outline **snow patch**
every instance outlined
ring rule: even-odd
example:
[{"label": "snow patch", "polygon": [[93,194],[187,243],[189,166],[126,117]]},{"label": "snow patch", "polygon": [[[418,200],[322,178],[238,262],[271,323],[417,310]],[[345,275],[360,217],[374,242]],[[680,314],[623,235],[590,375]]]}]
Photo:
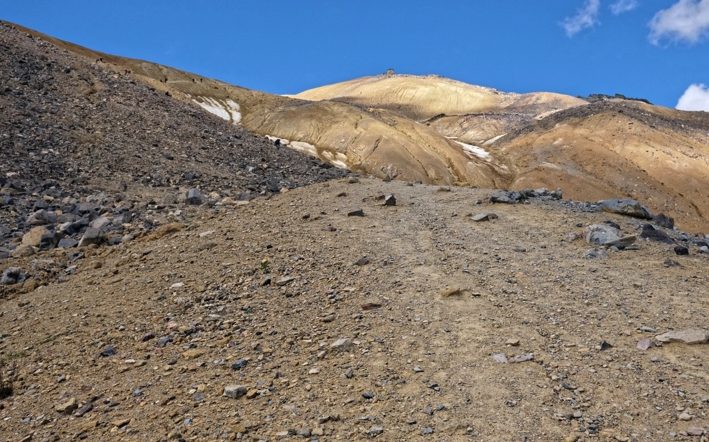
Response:
[{"label": "snow patch", "polygon": [[506,135],[508,134],[506,133],[499,135],[488,140],[483,143],[483,145],[488,145],[492,144]]},{"label": "snow patch", "polygon": [[242,118],[239,104],[230,99],[223,101],[207,97],[200,97],[197,99],[192,99],[195,103],[207,111],[217,116],[234,124],[239,124]]},{"label": "snow patch", "polygon": [[459,141],[453,140],[455,143],[459,144],[468,155],[487,160],[491,158],[491,154],[484,149],[480,147],[465,143]]},{"label": "snow patch", "polygon": [[278,141],[282,145],[292,149],[323,160],[341,169],[350,169],[346,163],[347,159],[346,155],[336,152],[324,151],[318,153],[317,148],[313,145],[309,143],[301,141],[293,141],[286,139],[269,135],[265,136],[272,142]]}]

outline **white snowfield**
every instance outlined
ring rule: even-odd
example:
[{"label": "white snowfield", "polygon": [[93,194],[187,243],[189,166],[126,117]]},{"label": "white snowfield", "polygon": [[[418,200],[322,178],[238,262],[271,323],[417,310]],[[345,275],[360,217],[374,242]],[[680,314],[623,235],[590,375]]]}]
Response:
[{"label": "white snowfield", "polygon": [[319,153],[315,146],[309,143],[301,141],[294,141],[270,135],[265,136],[272,141],[280,140],[280,144],[292,149],[323,160],[341,169],[349,169],[346,163],[347,158],[346,155],[336,152],[332,152],[324,150]]},{"label": "white snowfield", "polygon": [[481,159],[488,160],[491,158],[490,153],[484,149],[480,147],[465,143],[455,140],[451,140],[458,144],[463,148],[464,152],[470,156],[474,156]]},{"label": "white snowfield", "polygon": [[217,116],[234,124],[239,124],[241,120],[240,108],[239,104],[230,99],[223,101],[207,97],[199,97],[193,100],[195,103],[207,111]]}]

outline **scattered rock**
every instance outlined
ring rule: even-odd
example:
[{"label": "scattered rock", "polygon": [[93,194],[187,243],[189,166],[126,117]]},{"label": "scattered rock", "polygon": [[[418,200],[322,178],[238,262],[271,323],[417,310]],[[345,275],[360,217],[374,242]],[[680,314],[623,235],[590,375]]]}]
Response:
[{"label": "scattered rock", "polygon": [[101,358],[102,357],[108,357],[116,355],[117,351],[115,347],[111,345],[107,345],[100,353]]},{"label": "scattered rock", "polygon": [[598,224],[589,225],[585,230],[585,238],[587,242],[591,244],[604,245],[611,243],[620,239],[621,237],[621,233],[619,229],[611,225],[604,223]]},{"label": "scattered rock", "polygon": [[190,205],[201,205],[205,202],[202,194],[199,189],[192,188],[187,191],[186,196],[185,202]]},{"label": "scattered rock", "polygon": [[687,435],[697,437],[701,436],[705,434],[705,430],[703,428],[699,427],[690,427],[686,430]]},{"label": "scattered rock", "polygon": [[339,352],[347,351],[351,349],[353,344],[351,340],[346,338],[341,338],[330,344],[330,349],[334,351]]},{"label": "scattered rock", "polygon": [[285,276],[276,281],[276,285],[280,287],[287,285],[294,281],[295,281],[295,277],[289,276]]},{"label": "scattered rock", "polygon": [[363,266],[369,264],[370,261],[368,257],[366,256],[364,256],[356,261],[354,264],[358,266]]},{"label": "scattered rock", "polygon": [[673,229],[674,227],[674,219],[664,214],[659,214],[654,216],[653,215],[652,222],[655,224],[661,227],[667,228],[668,229]]},{"label": "scattered rock", "polygon": [[500,190],[493,193],[490,197],[490,202],[494,203],[511,204],[517,204],[527,199],[522,193],[515,191],[508,191]]},{"label": "scattered rock", "polygon": [[26,274],[20,268],[16,267],[9,267],[3,271],[2,276],[0,279],[0,285],[12,285],[24,282],[26,279]]},{"label": "scattered rock", "polygon": [[228,385],[224,387],[223,395],[230,398],[237,399],[247,394],[248,390],[245,386],[241,385]]},{"label": "scattered rock", "polygon": [[364,217],[365,215],[364,211],[362,209],[358,209],[353,211],[348,212],[347,216],[350,217]]},{"label": "scattered rock", "polygon": [[584,253],[583,257],[586,259],[604,259],[608,258],[608,253],[606,250],[602,249],[589,249]]},{"label": "scattered rock", "polygon": [[477,222],[492,221],[490,220],[498,219],[498,215],[494,213],[489,213],[486,212],[477,214],[471,216],[471,220]]},{"label": "scattered rock", "polygon": [[697,344],[703,344],[709,342],[709,331],[702,329],[693,328],[675,331],[672,331],[656,336],[657,340],[663,343],[678,342],[690,345]]},{"label": "scattered rock", "polygon": [[248,360],[246,359],[240,358],[233,362],[231,366],[232,370],[234,370],[238,371],[244,369],[248,364]]},{"label": "scattered rock", "polygon": [[36,226],[22,236],[22,244],[36,247],[43,250],[53,248],[56,244],[56,233],[44,226]]},{"label": "scattered rock", "polygon": [[63,414],[70,414],[78,408],[78,404],[77,399],[72,397],[72,398],[58,404],[54,408],[56,412]]},{"label": "scattered rock", "polygon": [[631,199],[608,199],[597,202],[603,211],[619,214],[642,219],[653,219],[648,209],[641,205],[638,201]]},{"label": "scattered rock", "polygon": [[367,434],[370,438],[374,438],[380,435],[384,432],[384,428],[380,426],[375,425],[370,428],[367,432]]},{"label": "scattered rock", "polygon": [[93,228],[89,227],[84,233],[78,245],[80,247],[85,247],[94,244],[98,245],[102,243],[105,239],[104,235],[100,230]]},{"label": "scattered rock", "polygon": [[383,206],[396,206],[397,202],[396,197],[392,194],[390,194],[385,196]]},{"label": "scattered rock", "polygon": [[679,256],[685,256],[689,255],[689,250],[687,247],[683,246],[675,246],[674,249],[675,254]]},{"label": "scattered rock", "polygon": [[642,339],[637,343],[636,347],[638,350],[645,351],[652,347],[652,341],[649,339]]},{"label": "scattered rock", "polygon": [[649,224],[644,224],[641,231],[640,236],[642,238],[665,243],[670,244],[674,243],[674,240],[668,236],[665,232],[661,230],[656,228]]}]

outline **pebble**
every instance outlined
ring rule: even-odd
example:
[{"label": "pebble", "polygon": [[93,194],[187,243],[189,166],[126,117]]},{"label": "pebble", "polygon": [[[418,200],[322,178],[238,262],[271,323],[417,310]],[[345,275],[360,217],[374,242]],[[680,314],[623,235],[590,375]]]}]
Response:
[{"label": "pebble", "polygon": [[240,358],[233,362],[231,366],[232,370],[236,370],[236,371],[244,369],[247,365],[248,364],[248,360],[243,358]]},{"label": "pebble", "polygon": [[368,437],[376,437],[380,435],[384,432],[384,428],[380,426],[374,425],[376,426],[372,426],[367,432]]},{"label": "pebble", "polygon": [[482,222],[494,220],[499,218],[497,214],[485,212],[483,213],[476,214],[471,217],[471,220],[477,222]]},{"label": "pebble", "polygon": [[336,351],[345,351],[349,350],[352,346],[353,344],[351,340],[346,338],[341,338],[330,344],[330,349]]},{"label": "pebble", "polygon": [[385,196],[383,205],[386,206],[396,206],[397,201],[395,196],[392,194],[390,194]]},{"label": "pebble", "polygon": [[248,391],[246,387],[242,385],[228,385],[224,387],[223,396],[235,399],[239,398],[246,395]]},{"label": "pebble", "polygon": [[70,414],[78,408],[78,404],[77,399],[73,397],[63,402],[58,404],[53,408],[58,412],[64,414]]},{"label": "pebble", "polygon": [[348,212],[347,215],[349,217],[364,217],[365,215],[364,211],[362,209],[358,209]]}]

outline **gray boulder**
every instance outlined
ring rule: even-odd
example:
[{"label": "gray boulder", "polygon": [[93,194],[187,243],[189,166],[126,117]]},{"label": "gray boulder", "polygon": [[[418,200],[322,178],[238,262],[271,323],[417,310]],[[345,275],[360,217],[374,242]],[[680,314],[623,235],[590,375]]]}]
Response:
[{"label": "gray boulder", "polygon": [[186,196],[186,203],[192,205],[199,205],[203,204],[204,200],[202,193],[197,189],[196,188],[192,188],[187,191]]},{"label": "gray boulder", "polygon": [[652,216],[649,210],[637,201],[632,199],[608,199],[606,200],[602,200],[598,202],[603,211],[629,216],[642,219],[652,219]]},{"label": "gray boulder", "polygon": [[20,268],[14,267],[10,267],[5,270],[0,278],[0,285],[11,285],[23,282],[26,278],[25,274]]},{"label": "gray boulder", "polygon": [[85,247],[92,244],[101,244],[105,239],[103,234],[100,230],[90,227],[84,232],[84,234],[79,242],[79,247]]}]

